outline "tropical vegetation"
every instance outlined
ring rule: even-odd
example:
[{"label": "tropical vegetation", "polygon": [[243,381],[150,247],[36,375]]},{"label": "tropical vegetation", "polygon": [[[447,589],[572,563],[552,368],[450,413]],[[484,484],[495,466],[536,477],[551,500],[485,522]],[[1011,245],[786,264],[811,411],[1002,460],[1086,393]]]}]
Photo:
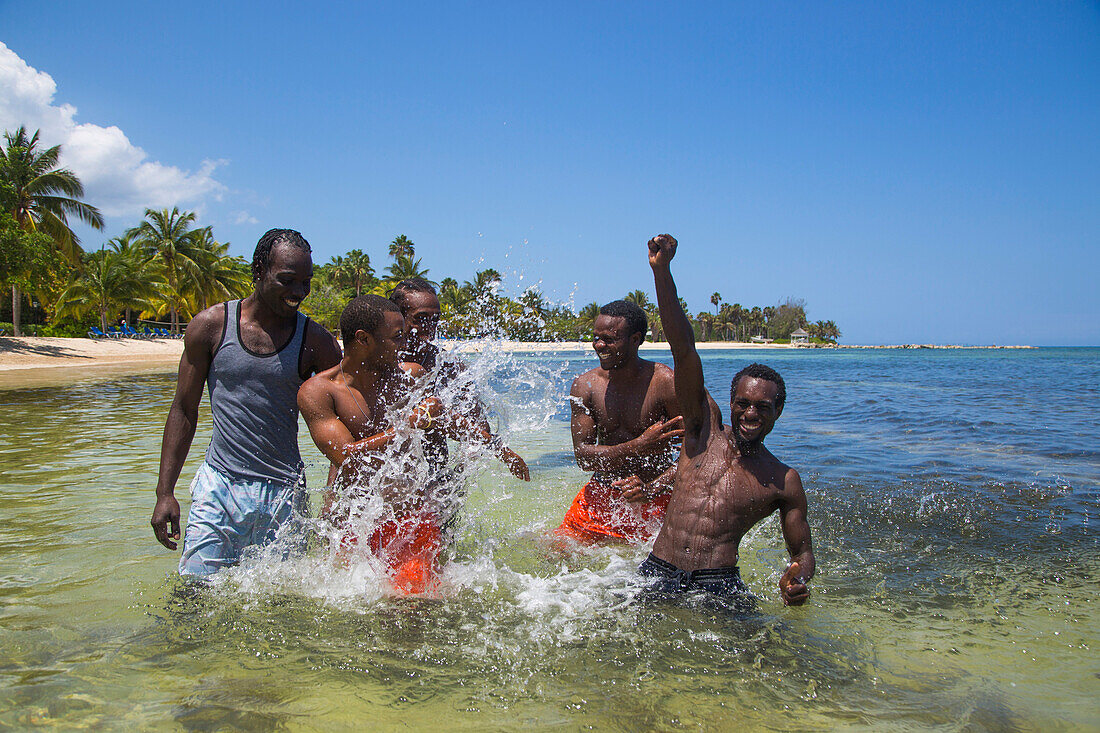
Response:
[{"label": "tropical vegetation", "polygon": [[[0,164],[0,287],[12,289],[12,330],[20,335],[22,303],[27,300],[49,323],[50,334],[81,335],[93,324],[105,329],[120,317],[133,324],[134,317],[166,326],[176,333],[197,313],[217,302],[247,295],[252,287],[250,268],[243,258],[229,255],[229,244],[217,240],[211,227],[196,226],[196,213],[177,209],[146,209],[142,220],[95,251],[85,252],[67,222],[72,216],[95,228],[103,228],[102,214],[85,200],[82,182],[69,170],[59,167],[60,145],[41,151],[38,132],[31,135],[22,127],[6,134]],[[502,273],[490,267],[475,272],[472,278],[461,282],[447,275],[436,282],[410,239],[402,233],[389,242],[386,265],[377,271],[368,253],[356,248],[316,266],[311,295],[302,309],[331,330],[338,329],[339,315],[350,298],[367,293],[387,295],[400,280],[423,277],[437,288],[442,311],[441,336],[453,338],[496,337],[530,341],[588,340],[600,306],[592,302],[575,311],[568,305],[548,301],[536,286],[512,297],[505,293]],[[815,342],[835,342],[841,334],[833,321],[808,321],[805,302],[794,298],[766,307],[726,303],[717,291],[709,297],[714,310],[689,315],[699,341],[785,340],[802,327]],[[651,341],[665,339],[656,305],[642,289],[623,295],[648,313]]]}]

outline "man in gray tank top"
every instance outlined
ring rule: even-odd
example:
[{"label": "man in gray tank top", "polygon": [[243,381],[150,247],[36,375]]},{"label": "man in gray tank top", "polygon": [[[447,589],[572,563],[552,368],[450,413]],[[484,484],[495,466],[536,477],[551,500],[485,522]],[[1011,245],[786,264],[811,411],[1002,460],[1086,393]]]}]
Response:
[{"label": "man in gray tank top", "polygon": [[243,300],[218,304],[196,315],[186,329],[176,391],[165,426],[152,526],[157,540],[174,551],[180,536],[180,509],[173,490],[194,437],[203,387],[208,388],[214,429],[205,459],[192,484],[192,501],[179,569],[182,575],[206,576],[238,561],[246,546],[267,544],[304,501],[302,466],[297,441],[297,389],[307,377],[336,365],[342,356],[333,335],[297,311],[309,292],[313,269],[309,243],[295,230],[272,229],[258,241],[252,264],[255,291]]}]

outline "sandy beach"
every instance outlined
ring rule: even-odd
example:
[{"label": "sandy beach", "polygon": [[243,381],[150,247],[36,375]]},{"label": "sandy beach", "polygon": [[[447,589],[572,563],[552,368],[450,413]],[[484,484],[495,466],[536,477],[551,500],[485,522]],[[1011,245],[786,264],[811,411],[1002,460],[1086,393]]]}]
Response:
[{"label": "sandy beach", "polygon": [[[179,339],[102,339],[35,337],[0,337],[0,389],[4,389],[69,383],[78,379],[91,379],[138,373],[174,371],[183,352],[183,341]],[[591,347],[588,341],[559,342],[479,341],[441,340],[440,344],[444,349],[464,353],[480,353],[490,347],[508,352],[545,353],[565,353],[588,352]],[[804,349],[808,347],[785,344],[761,344],[737,342],[704,342],[696,344],[699,350],[766,349]],[[931,345],[853,346],[845,345],[837,348],[889,348],[893,349],[930,348],[1031,348],[1006,346],[970,347]],[[640,347],[643,352],[668,352],[668,344],[646,342]]]}]

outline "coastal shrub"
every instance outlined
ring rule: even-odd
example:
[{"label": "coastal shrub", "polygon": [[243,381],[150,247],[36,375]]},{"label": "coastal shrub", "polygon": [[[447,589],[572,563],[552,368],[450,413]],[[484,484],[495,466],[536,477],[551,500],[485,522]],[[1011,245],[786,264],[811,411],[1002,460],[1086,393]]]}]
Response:
[{"label": "coastal shrub", "polygon": [[[34,336],[47,335],[42,333],[44,327],[40,324],[28,324],[24,323],[21,328],[22,336]],[[0,335],[7,336],[13,335],[14,331],[13,323],[9,322],[0,322]]]},{"label": "coastal shrub", "polygon": [[59,319],[50,324],[40,327],[41,331],[39,335],[53,337],[86,337],[90,328],[99,325],[99,317],[93,312],[88,312],[84,317],[78,318],[67,317]]}]

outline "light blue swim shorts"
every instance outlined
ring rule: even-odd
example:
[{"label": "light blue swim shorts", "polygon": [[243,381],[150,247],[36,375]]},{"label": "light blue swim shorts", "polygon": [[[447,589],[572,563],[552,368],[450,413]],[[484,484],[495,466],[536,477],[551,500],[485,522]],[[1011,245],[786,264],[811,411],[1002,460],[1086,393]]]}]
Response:
[{"label": "light blue swim shorts", "polygon": [[206,576],[239,562],[246,547],[267,545],[279,538],[283,558],[304,548],[305,537],[298,519],[305,516],[308,500],[304,484],[289,485],[281,481],[233,480],[204,462],[199,468],[191,485],[192,504],[188,513],[183,550],[179,565],[180,575]]}]

